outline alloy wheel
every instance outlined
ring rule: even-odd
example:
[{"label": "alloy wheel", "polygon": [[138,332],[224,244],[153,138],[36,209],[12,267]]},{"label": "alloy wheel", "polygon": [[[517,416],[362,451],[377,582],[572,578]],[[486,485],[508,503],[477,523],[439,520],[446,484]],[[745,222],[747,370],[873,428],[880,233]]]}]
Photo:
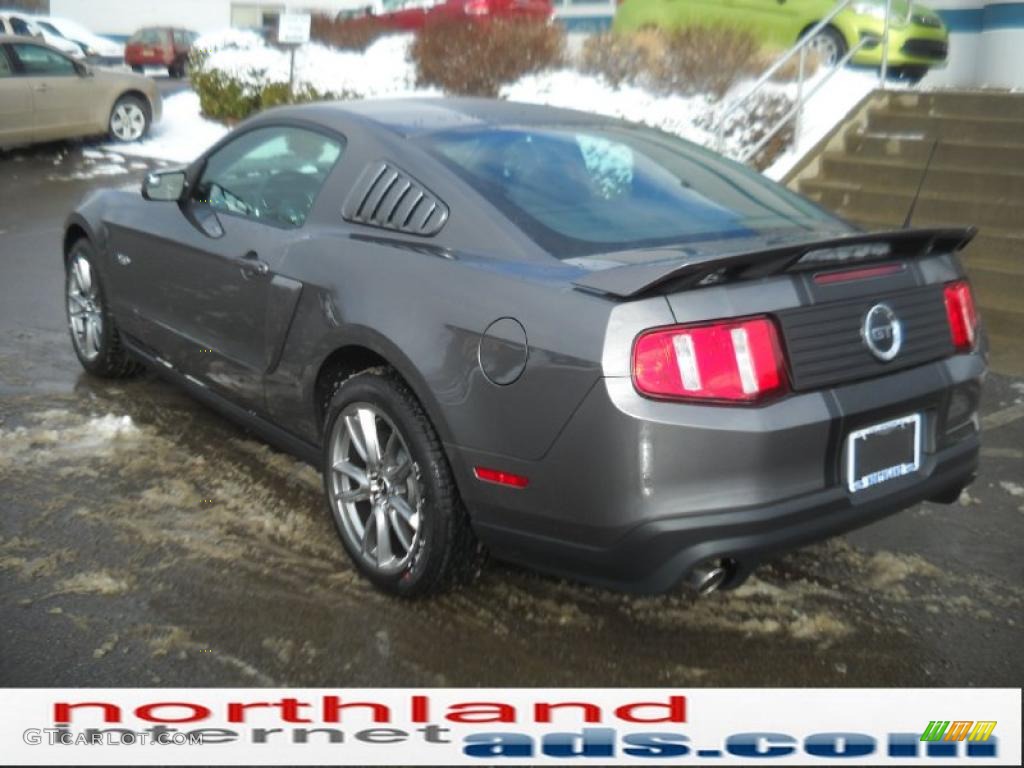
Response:
[{"label": "alloy wheel", "polygon": [[421,490],[407,442],[390,418],[374,405],[361,402],[348,405],[335,420],[330,438],[329,488],[332,508],[351,547],[366,565],[381,574],[399,574],[409,566],[421,542]]},{"label": "alloy wheel", "polygon": [[86,361],[92,361],[99,355],[102,342],[103,324],[102,305],[96,281],[89,261],[80,255],[76,255],[71,258],[67,288],[67,313],[73,341],[78,352]]},{"label": "alloy wheel", "polygon": [[146,116],[142,107],[135,103],[129,102],[123,102],[116,106],[111,116],[110,127],[111,131],[119,140],[128,142],[138,140],[143,136],[146,126]]},{"label": "alloy wheel", "polygon": [[821,32],[812,39],[808,47],[810,52],[816,55],[823,66],[831,67],[835,67],[838,63],[841,57],[840,49],[836,41],[832,35],[825,32]]}]

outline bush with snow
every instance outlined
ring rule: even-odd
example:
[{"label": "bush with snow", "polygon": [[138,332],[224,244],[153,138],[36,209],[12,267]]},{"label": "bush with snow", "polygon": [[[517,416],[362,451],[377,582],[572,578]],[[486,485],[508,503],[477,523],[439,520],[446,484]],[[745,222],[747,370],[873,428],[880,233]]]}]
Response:
[{"label": "bush with snow", "polygon": [[[600,42],[591,43],[578,66],[590,71],[582,72],[563,60],[558,46],[541,46],[544,55],[527,59],[527,69],[512,67],[503,74],[489,74],[485,91],[506,99],[595,112],[646,124],[707,146],[715,147],[717,118],[725,106],[751,86],[751,73],[765,64],[764,58],[752,65],[753,49],[745,44],[732,54],[728,73],[705,72],[706,77],[692,76],[699,88],[667,75],[654,82],[653,75],[636,76],[665,65],[654,60],[665,42],[657,33],[636,33],[651,40],[628,43],[641,50],[632,61],[613,66],[616,53],[622,54],[622,43],[602,59],[596,53]],[[232,30],[199,38],[193,77],[204,114],[225,121],[239,120],[254,112],[288,101],[289,53],[269,45],[257,34]],[[420,84],[413,52],[415,37],[410,34],[389,34],[374,41],[365,51],[339,50],[314,42],[303,46],[295,52],[296,100],[441,96],[442,90]],[[796,88],[791,82],[772,82],[758,99],[731,117],[726,129],[724,153],[736,157],[759,139],[792,105]],[[816,98],[837,120],[874,84],[870,75],[842,71]],[[699,63],[699,36],[685,44],[695,49],[685,56],[677,50],[676,60],[688,57],[693,68],[720,65],[724,55]],[[755,163],[760,167],[790,143],[792,131],[787,127]],[[441,46],[430,59],[440,66],[468,58]],[[805,122],[805,128],[829,123],[829,113]],[[729,47],[724,36],[711,49],[721,52]],[[458,85],[441,81],[451,90],[466,92]]]}]

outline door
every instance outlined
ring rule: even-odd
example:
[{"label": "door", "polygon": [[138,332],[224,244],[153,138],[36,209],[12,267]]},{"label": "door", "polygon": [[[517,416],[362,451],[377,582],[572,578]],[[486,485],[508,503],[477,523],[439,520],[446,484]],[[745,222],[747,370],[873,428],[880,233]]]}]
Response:
[{"label": "door", "polygon": [[10,48],[18,65],[20,76],[27,84],[31,92],[33,101],[34,127],[39,139],[74,136],[94,129],[91,118],[97,94],[92,79],[80,76],[73,60],[47,47],[30,43],[11,43]]},{"label": "door", "polygon": [[833,0],[729,0],[734,5],[737,18],[742,18],[762,41],[780,49],[787,49],[796,43],[804,27],[822,19],[831,11],[834,5]]},{"label": "door", "polygon": [[321,188],[343,152],[341,139],[293,126],[273,126],[245,132],[209,156],[189,199],[181,204],[150,203],[159,213],[146,226],[146,234],[118,232],[114,270],[120,271],[122,287],[133,293],[144,339],[176,368],[238,403],[262,411],[262,382],[284,337],[302,285],[275,273],[291,244],[306,236],[302,230]]},{"label": "door", "polygon": [[0,145],[17,143],[31,140],[33,132],[33,111],[32,92],[24,78],[18,77],[11,64],[3,45],[0,45]]}]

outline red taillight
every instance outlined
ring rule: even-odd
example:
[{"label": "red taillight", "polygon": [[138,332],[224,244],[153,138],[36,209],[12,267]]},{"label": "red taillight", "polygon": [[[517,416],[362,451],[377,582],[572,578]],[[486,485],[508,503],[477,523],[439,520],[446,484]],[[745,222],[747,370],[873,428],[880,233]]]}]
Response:
[{"label": "red taillight", "polygon": [[785,390],[786,384],[782,352],[774,323],[765,316],[698,325],[680,326],[649,331],[638,337],[633,350],[633,383],[641,394],[662,398],[748,403],[761,400]]},{"label": "red taillight", "polygon": [[479,480],[520,489],[525,488],[529,485],[529,480],[527,477],[489,468],[481,467],[474,467],[474,474]]},{"label": "red taillight", "polygon": [[482,16],[490,14],[490,4],[489,0],[468,0],[463,7],[466,14],[472,16]]},{"label": "red taillight", "polygon": [[970,285],[967,281],[963,280],[947,284],[944,289],[944,295],[947,314],[952,340],[957,351],[968,351],[974,348],[977,334],[978,318]]}]

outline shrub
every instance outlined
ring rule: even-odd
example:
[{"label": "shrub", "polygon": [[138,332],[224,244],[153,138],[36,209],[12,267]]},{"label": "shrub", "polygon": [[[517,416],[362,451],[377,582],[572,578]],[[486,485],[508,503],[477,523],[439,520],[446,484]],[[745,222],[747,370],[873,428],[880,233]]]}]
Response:
[{"label": "shrub", "polygon": [[391,31],[383,22],[372,16],[365,16],[345,19],[332,17],[325,14],[316,14],[312,17],[311,40],[339,49],[363,51],[378,39]]},{"label": "shrub", "polygon": [[750,31],[724,26],[696,26],[675,30],[665,36],[665,54],[652,71],[655,86],[667,92],[686,95],[710,93],[719,99],[742,78],[758,74],[762,70],[763,54],[761,44]]},{"label": "shrub", "polygon": [[338,94],[321,92],[307,84],[297,85],[294,98],[290,98],[288,82],[267,81],[264,72],[252,71],[243,79],[216,69],[198,69],[191,72],[192,84],[199,97],[202,113],[207,117],[229,123],[240,121],[259,111],[286,104],[350,98],[351,94],[344,93]]},{"label": "shrub", "polygon": [[450,94],[496,97],[502,87],[525,75],[560,65],[564,61],[565,34],[560,25],[550,25],[545,22],[510,20],[494,20],[487,22],[474,22],[440,20],[430,23],[418,33],[410,49],[410,55],[416,69],[418,85],[438,86]]},{"label": "shrub", "polygon": [[[779,93],[763,92],[754,97],[745,107],[737,111],[726,120],[724,134],[727,145],[739,147],[753,147],[793,109],[794,101],[786,95]],[[767,168],[783,153],[790,147],[794,139],[794,125],[791,119],[774,135],[756,155],[748,160],[749,164],[760,170]],[[712,113],[697,121],[699,125],[709,131],[717,129],[716,116]]]},{"label": "shrub", "polygon": [[642,30],[631,34],[603,33],[589,36],[584,43],[580,58],[579,67],[585,73],[603,76],[608,82],[617,87],[623,84],[639,85],[644,83],[659,59],[665,55],[665,36],[656,30]]},{"label": "shrub", "polygon": [[765,68],[763,49],[754,34],[744,29],[718,25],[698,25],[668,32],[652,29],[646,29],[628,34],[605,34],[592,37],[584,46],[581,67],[584,71],[602,75],[614,85],[625,83],[651,88],[666,93],[685,95],[708,93],[720,99],[740,79],[757,74]]}]

